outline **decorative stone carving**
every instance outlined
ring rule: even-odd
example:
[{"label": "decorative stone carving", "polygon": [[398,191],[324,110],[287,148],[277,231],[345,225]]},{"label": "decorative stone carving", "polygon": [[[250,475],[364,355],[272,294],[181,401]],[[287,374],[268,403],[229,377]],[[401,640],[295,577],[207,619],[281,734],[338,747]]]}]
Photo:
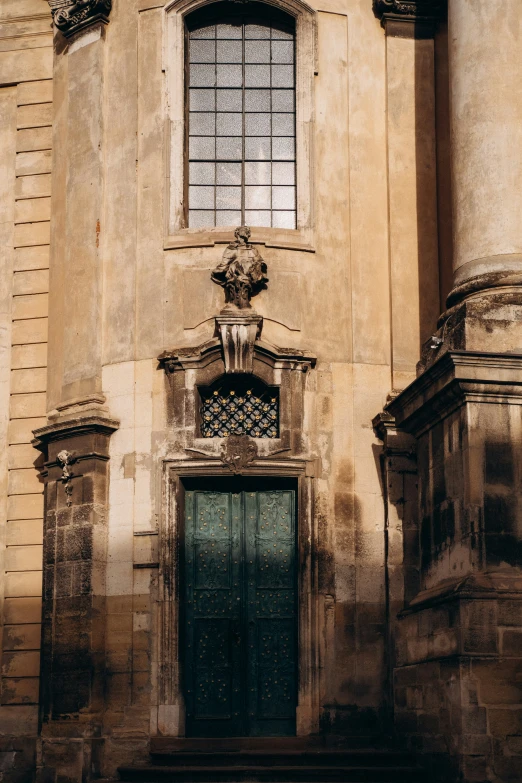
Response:
[{"label": "decorative stone carving", "polygon": [[436,22],[444,16],[447,10],[447,0],[373,0],[373,10],[388,34],[400,37],[416,37],[423,38],[432,37],[434,33]]},{"label": "decorative stone carving", "polygon": [[251,309],[250,298],[266,287],[268,280],[266,276],[267,267],[257,249],[248,242],[251,233],[249,227],[243,226],[235,229],[235,240],[227,246],[221,261],[211,274],[211,279],[216,283],[224,288],[226,305],[224,310]]},{"label": "decorative stone carving", "polygon": [[221,315],[216,316],[216,331],[221,340],[226,373],[253,373],[253,358],[255,341],[260,338],[263,318],[252,310],[248,311],[227,312],[223,310]]},{"label": "decorative stone carving", "polygon": [[52,13],[54,24],[66,38],[68,38],[97,22],[108,23],[110,14],[112,7],[112,0],[48,0]]},{"label": "decorative stone carving", "polygon": [[257,457],[257,445],[246,435],[231,435],[225,439],[221,447],[221,459],[230,469],[235,474],[241,474],[244,469]]},{"label": "decorative stone carving", "polygon": [[67,499],[67,506],[72,506],[72,497],[73,488],[70,482],[74,475],[74,473],[70,470],[70,466],[77,460],[74,455],[66,450],[62,450],[57,455],[57,461],[62,468],[62,475],[60,480],[64,484],[64,488]]}]

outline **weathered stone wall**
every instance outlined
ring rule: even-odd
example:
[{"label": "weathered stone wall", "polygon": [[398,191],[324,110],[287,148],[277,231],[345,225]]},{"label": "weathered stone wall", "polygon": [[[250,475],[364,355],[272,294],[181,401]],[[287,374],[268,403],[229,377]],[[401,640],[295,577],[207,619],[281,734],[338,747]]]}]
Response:
[{"label": "weathered stone wall", "polygon": [[0,410],[0,610],[3,635],[2,648],[0,714],[0,774],[3,779],[26,780],[36,763],[36,740],[38,717],[41,615],[43,486],[35,465],[40,454],[30,446],[33,428],[45,422],[47,374],[47,335],[52,99],[52,36],[47,3],[42,0],[5,0],[0,5],[0,131],[1,141],[0,186],[1,303],[0,308]]},{"label": "weathered stone wall", "polygon": [[[12,355],[17,440],[12,486],[24,491],[13,501],[12,552],[28,576],[6,578],[5,585],[16,584],[29,637],[17,634],[32,661],[12,670],[6,693],[20,693],[19,717],[30,735],[36,737],[42,490],[29,441],[36,428],[47,463],[45,641],[42,745],[38,763],[42,779],[52,781],[113,774],[118,763],[146,757],[149,736],[183,732],[181,699],[163,670],[159,649],[169,643],[175,669],[178,663],[165,582],[165,562],[176,579],[175,540],[164,536],[172,514],[166,468],[173,461],[198,457],[186,453],[187,433],[174,427],[167,379],[156,358],[166,350],[192,348],[211,339],[222,293],[209,278],[231,234],[169,235],[169,160],[180,152],[170,147],[168,79],[182,80],[176,49],[167,47],[169,23],[160,0],[115,0],[108,26],[97,26],[67,41],[56,31],[52,71],[47,0],[4,0],[0,14],[27,14],[23,35],[39,23],[46,48],[0,52],[1,83],[30,82],[5,92],[8,102],[20,95],[20,190],[19,264],[15,274],[16,340]],[[253,238],[268,265],[270,284],[254,301],[264,319],[263,340],[290,350],[311,352],[318,360],[304,381],[303,409],[294,416],[302,431],[289,458],[302,460],[309,490],[317,621],[314,627],[316,702],[300,705],[303,731],[374,735],[390,730],[393,616],[417,591],[415,475],[409,448],[381,463],[381,444],[370,423],[391,390],[413,380],[421,346],[433,329],[440,309],[436,213],[435,52],[432,38],[386,37],[367,0],[326,0],[311,13],[317,50],[308,52],[312,110],[302,121],[309,135],[310,189],[307,230],[290,239],[258,230]],[[49,208],[49,110],[51,74],[54,88],[50,356],[47,376],[43,369],[45,263]],[[187,418],[196,412],[190,377],[176,399]],[[97,446],[82,428],[87,417],[97,417],[94,431],[115,430]],[[69,484],[56,457],[63,448],[77,454]],[[6,146],[15,144],[13,125]]]}]

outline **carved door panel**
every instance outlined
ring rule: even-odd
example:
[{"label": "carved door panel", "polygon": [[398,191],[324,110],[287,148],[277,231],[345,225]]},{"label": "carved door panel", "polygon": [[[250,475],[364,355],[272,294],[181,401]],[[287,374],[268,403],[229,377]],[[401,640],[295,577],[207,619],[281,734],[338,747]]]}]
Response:
[{"label": "carved door panel", "polygon": [[184,662],[188,736],[281,736],[294,734],[297,685],[296,562],[295,541],[295,494],[293,490],[281,489],[249,492],[237,484],[230,492],[192,491],[186,494],[184,595],[185,599],[185,651]]}]

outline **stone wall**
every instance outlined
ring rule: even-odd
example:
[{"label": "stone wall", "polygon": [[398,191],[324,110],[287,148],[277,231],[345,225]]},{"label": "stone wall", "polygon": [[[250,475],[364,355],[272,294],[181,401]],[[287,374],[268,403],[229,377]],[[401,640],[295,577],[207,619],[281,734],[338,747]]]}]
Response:
[{"label": "stone wall", "polygon": [[42,0],[6,0],[0,4],[0,129],[2,153],[0,168],[0,227],[2,251],[0,387],[2,416],[0,423],[0,541],[1,621],[3,629],[0,711],[0,774],[3,779],[27,780],[27,768],[34,770],[38,714],[41,617],[43,487],[35,464],[39,464],[39,454],[31,445],[33,427],[45,423],[47,375],[47,335],[49,244],[52,99],[52,36],[47,3]]}]

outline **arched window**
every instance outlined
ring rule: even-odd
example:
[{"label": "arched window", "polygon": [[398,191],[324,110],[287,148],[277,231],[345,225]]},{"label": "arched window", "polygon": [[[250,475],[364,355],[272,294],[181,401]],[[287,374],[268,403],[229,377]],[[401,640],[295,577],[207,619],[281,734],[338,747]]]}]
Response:
[{"label": "arched window", "polygon": [[254,2],[243,5],[231,2],[216,2],[186,16],[186,164],[185,183],[186,224],[191,228],[243,225],[296,229],[295,21],[293,17],[271,6]]}]

